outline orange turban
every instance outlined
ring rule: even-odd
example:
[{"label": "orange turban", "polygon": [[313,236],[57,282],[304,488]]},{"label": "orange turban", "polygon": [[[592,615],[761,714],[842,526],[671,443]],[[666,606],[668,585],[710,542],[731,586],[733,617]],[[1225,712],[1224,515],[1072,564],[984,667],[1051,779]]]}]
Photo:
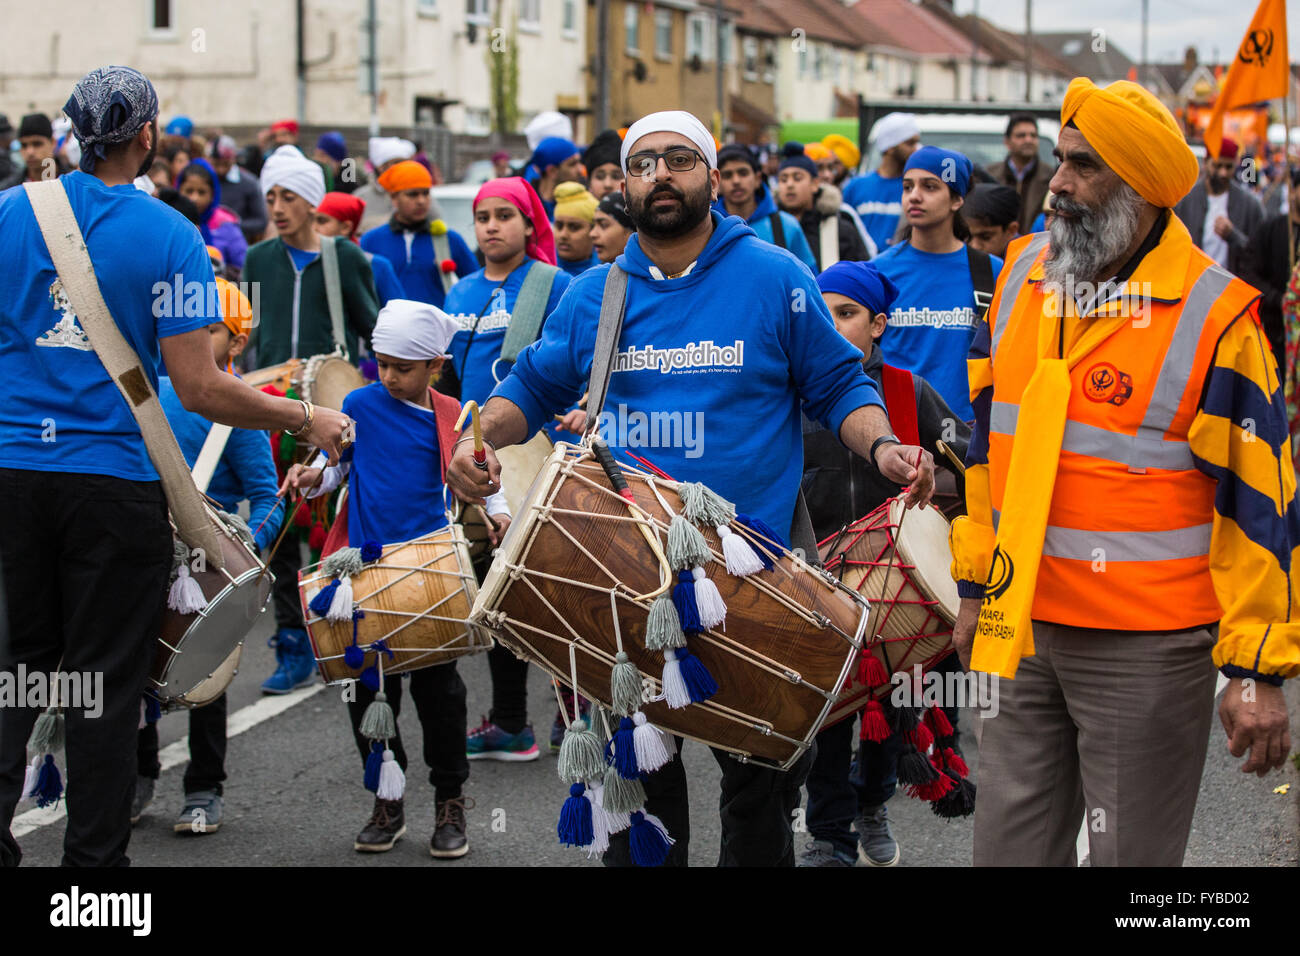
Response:
[{"label": "orange turban", "polygon": [[805,145],[804,152],[809,158],[818,163],[831,159],[833,154],[829,148],[820,142],[812,142]]},{"label": "orange turban", "polygon": [[1138,84],[1128,81],[1117,81],[1102,89],[1085,77],[1077,77],[1070,83],[1064,98],[1060,116],[1062,127],[1072,121],[1105,163],[1144,199],[1161,208],[1171,208],[1194,187],[1199,175],[1199,165],[1174,117],[1156,97]]},{"label": "orange turban", "polygon": [[252,325],[252,307],[248,298],[237,286],[222,278],[217,277],[216,280],[223,321],[233,335],[250,332]]},{"label": "orange turban", "polygon": [[406,160],[393,165],[378,178],[379,185],[390,194],[412,189],[427,189],[433,187],[433,180],[429,171],[421,164],[413,160]]},{"label": "orange turban", "polygon": [[852,170],[860,163],[861,155],[857,145],[841,134],[829,134],[820,142],[833,153],[846,168]]}]

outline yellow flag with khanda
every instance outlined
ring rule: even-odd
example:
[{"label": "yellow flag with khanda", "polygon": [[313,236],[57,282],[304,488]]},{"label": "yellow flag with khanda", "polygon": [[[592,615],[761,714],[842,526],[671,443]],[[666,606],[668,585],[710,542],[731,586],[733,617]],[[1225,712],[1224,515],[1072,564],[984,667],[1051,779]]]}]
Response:
[{"label": "yellow flag with khanda", "polygon": [[1218,158],[1223,136],[1223,120],[1225,112],[1241,106],[1287,96],[1289,92],[1289,63],[1285,0],[1261,0],[1253,18],[1232,62],[1226,79],[1215,102],[1204,136],[1205,147],[1212,157]]}]

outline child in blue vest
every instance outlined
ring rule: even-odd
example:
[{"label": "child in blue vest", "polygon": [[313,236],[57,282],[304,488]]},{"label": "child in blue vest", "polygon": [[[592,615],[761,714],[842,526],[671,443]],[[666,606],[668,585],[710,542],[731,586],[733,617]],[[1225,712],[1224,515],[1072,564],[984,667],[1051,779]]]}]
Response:
[{"label": "child in blue vest", "polygon": [[[345,479],[350,483],[346,510],[339,515],[330,538],[339,542],[344,530],[348,546],[360,548],[368,542],[392,544],[416,539],[445,526],[444,475],[455,441],[454,424],[460,410],[459,402],[433,391],[429,383],[441,370],[448,344],[459,326],[437,307],[409,300],[392,300],[380,311],[372,338],[380,381],[351,392],[343,402],[345,413],[356,421],[357,440],[335,466],[326,467],[323,455],[311,467],[293,466],[283,488],[311,489],[319,476],[321,480],[309,496],[329,493]],[[468,852],[463,786],[469,775],[466,754],[466,690],[453,661],[410,672],[410,689],[423,731],[423,753],[435,791],[436,821],[429,851],[434,858],[457,858]],[[358,852],[388,851],[406,830],[403,797],[382,798],[377,794],[371,818],[353,843]],[[348,709],[363,765],[372,752],[372,743],[359,732],[364,712],[375,699],[375,691],[359,682]],[[385,681],[384,691],[395,718],[400,715],[404,676]],[[487,508],[503,534],[510,521],[503,494],[489,498]],[[386,743],[404,772],[407,757],[399,732]]]}]

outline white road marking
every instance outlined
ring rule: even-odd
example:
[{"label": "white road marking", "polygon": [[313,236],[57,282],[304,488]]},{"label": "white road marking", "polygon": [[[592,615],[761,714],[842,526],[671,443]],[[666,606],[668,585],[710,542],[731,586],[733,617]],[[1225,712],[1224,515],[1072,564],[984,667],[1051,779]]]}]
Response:
[{"label": "white road marking", "polygon": [[[284,695],[266,696],[228,716],[227,739],[232,738],[282,713],[327,688],[325,684],[318,681],[307,687],[301,688]],[[66,816],[66,794],[55,807],[32,809],[15,817],[11,829],[13,837],[17,839],[39,828],[55,822]],[[189,749],[188,734],[160,750],[159,758],[162,772],[189,761]]]},{"label": "white road marking", "polygon": [[[1087,834],[1087,820],[1086,813],[1076,841],[1076,857],[1078,862],[1081,867],[1087,858],[1089,851],[1089,846]],[[1216,680],[1215,698],[1219,695],[1227,684],[1229,680],[1220,672]]]}]

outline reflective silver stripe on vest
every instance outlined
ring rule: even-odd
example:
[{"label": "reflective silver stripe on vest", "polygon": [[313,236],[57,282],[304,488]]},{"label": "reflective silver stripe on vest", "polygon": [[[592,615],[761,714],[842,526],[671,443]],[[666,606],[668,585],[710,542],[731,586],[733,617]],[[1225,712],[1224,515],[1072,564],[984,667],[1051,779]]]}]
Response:
[{"label": "reflective silver stripe on vest", "polygon": [[1209,312],[1234,277],[1216,265],[1211,265],[1199,277],[1185,297],[1143,421],[1137,432],[1138,436],[1148,441],[1160,441],[1171,425],[1189,381],[1198,344]]},{"label": "reflective silver stripe on vest", "polygon": [[1001,338],[1008,326],[1010,317],[1028,274],[1039,254],[1049,241],[1049,234],[1043,233],[1035,236],[1027,245],[1015,262],[1005,283],[1001,283],[1001,297],[991,332],[990,356],[995,355]]},{"label": "reflective silver stripe on vest", "polygon": [[[1189,444],[1181,441],[1167,441],[1158,437],[1132,436],[1072,420],[1067,420],[1061,450],[1118,463],[1134,469],[1149,468],[1172,470],[1190,470],[1195,466]],[[990,413],[990,432],[1014,437],[1018,417],[1018,406],[1010,403],[993,402]]]},{"label": "reflective silver stripe on vest", "polygon": [[[1162,561],[1207,556],[1210,548],[1212,523],[1168,531],[1118,532],[1072,529],[1049,525],[1046,529],[1043,548],[1043,556],[1084,561]],[[992,517],[995,534],[1000,524],[1000,510],[992,509]]]}]

